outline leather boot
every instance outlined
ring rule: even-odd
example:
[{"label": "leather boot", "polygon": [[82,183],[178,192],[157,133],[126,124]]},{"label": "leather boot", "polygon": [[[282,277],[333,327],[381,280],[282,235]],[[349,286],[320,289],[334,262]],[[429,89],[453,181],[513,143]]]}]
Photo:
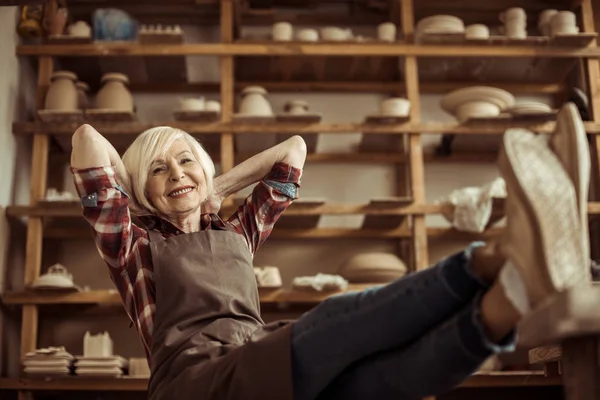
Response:
[{"label": "leather boot", "polygon": [[556,156],[549,148],[547,138],[539,137],[524,129],[510,129],[504,134],[498,161],[500,171],[506,182],[507,192],[506,209],[507,225],[501,244],[503,252],[519,271],[525,287],[530,307],[534,308],[546,299],[558,292],[577,285],[584,281],[589,273],[589,267],[583,254],[577,198],[573,184]]},{"label": "leather boot", "polygon": [[555,129],[550,138],[550,145],[552,150],[556,155],[562,164],[569,177],[573,183],[577,197],[578,211],[580,216],[581,232],[581,239],[585,256],[590,258],[589,239],[589,230],[587,212],[587,207],[591,167],[589,147],[586,132],[580,115],[577,109],[573,103],[568,103],[563,106],[558,115]]}]

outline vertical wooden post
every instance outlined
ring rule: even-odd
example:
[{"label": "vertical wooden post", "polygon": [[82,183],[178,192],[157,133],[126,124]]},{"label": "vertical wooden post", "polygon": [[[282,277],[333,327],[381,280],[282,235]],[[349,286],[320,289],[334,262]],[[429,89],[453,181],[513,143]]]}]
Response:
[{"label": "vertical wooden post", "polygon": [[[234,109],[234,78],[234,64],[232,56],[221,56],[220,60],[221,98],[222,109],[221,118],[221,123],[231,123]],[[220,33],[222,43],[232,43],[234,31],[234,19],[233,0],[221,0]],[[234,168],[235,162],[234,135],[230,132],[221,132],[221,164],[222,174]],[[223,206],[229,206],[233,204],[233,199],[225,199]]]},{"label": "vertical wooden post", "polygon": [[[34,205],[45,196],[47,180],[47,173],[49,149],[49,137],[43,133],[35,133],[33,140],[33,145],[30,190],[30,204]],[[27,224],[27,234],[25,268],[25,285],[30,284],[40,275],[42,260],[43,238],[43,222],[41,217],[30,217]],[[24,305],[23,310],[21,332],[21,359],[28,352],[35,350],[37,346],[38,330],[38,307],[34,305]],[[37,94],[36,105],[37,109],[43,108],[45,95],[48,88],[53,70],[53,61],[51,57],[41,57],[39,61]],[[28,395],[24,392],[19,392],[19,399],[24,400]]]},{"label": "vertical wooden post", "polygon": [[[415,204],[422,204],[426,203],[425,193],[423,151],[422,150],[420,133],[410,133],[409,138],[409,162],[411,193]],[[404,61],[405,75],[406,95],[411,104],[411,109],[410,113],[411,123],[418,124],[421,118],[418,66],[416,56],[406,56]],[[419,270],[427,268],[428,264],[427,233],[424,214],[412,216],[412,228],[414,269]],[[400,3],[402,31],[406,41],[412,41],[414,34],[414,9],[412,0],[396,0]]]}]

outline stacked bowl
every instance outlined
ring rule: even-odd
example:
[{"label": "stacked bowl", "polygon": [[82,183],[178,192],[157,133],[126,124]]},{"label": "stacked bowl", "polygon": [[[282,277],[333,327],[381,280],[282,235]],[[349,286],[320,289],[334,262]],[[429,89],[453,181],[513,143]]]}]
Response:
[{"label": "stacked bowl", "polygon": [[465,29],[463,21],[457,17],[449,15],[435,15],[421,19],[417,24],[416,29],[416,36],[418,37],[425,34],[449,34],[464,33]]},{"label": "stacked bowl", "polygon": [[515,101],[514,96],[510,93],[504,90],[498,88],[483,86],[473,86],[452,91],[442,98],[440,104],[443,110],[452,115],[460,122],[465,122],[470,119],[475,118],[491,118],[499,116],[501,112],[514,105]]}]

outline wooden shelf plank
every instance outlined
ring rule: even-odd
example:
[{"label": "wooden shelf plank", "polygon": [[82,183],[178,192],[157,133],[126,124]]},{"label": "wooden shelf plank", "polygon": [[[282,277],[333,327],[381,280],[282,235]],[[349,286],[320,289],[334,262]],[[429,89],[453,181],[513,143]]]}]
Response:
[{"label": "wooden shelf plank", "polygon": [[600,48],[576,48],[548,46],[517,46],[495,47],[491,46],[425,45],[398,43],[343,43],[335,44],[313,43],[233,43],[229,44],[217,43],[158,45],[144,45],[132,42],[117,43],[111,42],[95,42],[90,44],[57,45],[53,44],[31,45],[18,45],[16,51],[18,56],[67,56],[71,57],[124,56],[259,56],[379,56],[396,57],[400,56],[437,57],[535,57],[573,58],[578,57],[595,58],[600,57]]},{"label": "wooden shelf plank", "polygon": [[[439,214],[442,210],[442,206],[431,204],[418,205],[414,204],[403,206],[382,206],[375,204],[358,204],[330,203],[321,205],[309,206],[298,203],[293,203],[285,212],[284,216],[293,215],[299,216],[312,215],[402,215],[427,214]],[[7,207],[7,215],[11,216],[20,217],[26,216],[31,217],[82,217],[82,208],[79,204],[71,202],[63,204],[58,203],[50,206],[45,202],[43,204],[35,206],[17,205]],[[224,213],[233,212],[235,208],[224,209]]]},{"label": "wooden shelf plank", "polygon": [[[407,123],[391,125],[352,123],[287,124],[283,123],[250,124],[216,123],[191,123],[175,121],[160,121],[151,123],[145,122],[101,123],[94,123],[94,127],[104,135],[123,136],[128,135],[134,137],[144,130],[161,125],[166,125],[181,129],[191,134],[198,134],[217,135],[223,132],[232,132],[238,134],[270,134],[279,133],[302,134],[342,134],[356,132],[360,132],[364,134],[383,134],[434,133],[464,135],[497,135],[502,134],[509,128],[521,127],[540,133],[550,133],[554,128],[556,122],[548,122],[542,123],[519,121],[502,121],[487,123],[477,123],[459,124],[435,122],[417,123]],[[47,124],[40,122],[14,122],[13,127],[14,134],[30,135],[41,132],[53,135],[72,135],[79,125],[71,123],[61,124]],[[600,123],[590,122],[583,122],[588,134],[600,134]]]},{"label": "wooden shelf plank", "polygon": [[[63,378],[0,378],[0,390],[60,391],[147,391],[148,379],[124,377],[120,378],[96,378],[74,377],[65,377]],[[461,388],[526,387],[553,386],[562,386],[562,377],[545,377],[542,372],[526,371],[477,373],[460,385]]]}]

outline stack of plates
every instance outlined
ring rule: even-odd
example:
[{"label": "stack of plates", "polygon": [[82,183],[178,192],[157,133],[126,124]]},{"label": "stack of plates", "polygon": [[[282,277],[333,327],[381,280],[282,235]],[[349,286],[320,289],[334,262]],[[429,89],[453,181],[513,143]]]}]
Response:
[{"label": "stack of plates", "polygon": [[90,357],[78,356],[74,364],[75,366],[75,374],[82,376],[120,377],[119,376],[123,375],[123,369],[127,368],[128,364],[127,360],[119,356],[97,357]]},{"label": "stack of plates", "polygon": [[511,107],[506,110],[509,114],[516,116],[528,115],[535,114],[533,115],[544,114],[548,114],[552,113],[552,109],[549,105],[539,102],[521,102]]},{"label": "stack of plates", "polygon": [[49,347],[30,352],[26,354],[23,360],[24,372],[30,375],[70,375],[71,367],[74,357],[70,353],[66,352],[64,347]]},{"label": "stack of plates", "polygon": [[416,27],[416,31],[417,35],[422,34],[433,34],[456,33],[462,33],[466,30],[463,21],[459,18],[449,15],[435,15],[424,18],[419,21]]}]

